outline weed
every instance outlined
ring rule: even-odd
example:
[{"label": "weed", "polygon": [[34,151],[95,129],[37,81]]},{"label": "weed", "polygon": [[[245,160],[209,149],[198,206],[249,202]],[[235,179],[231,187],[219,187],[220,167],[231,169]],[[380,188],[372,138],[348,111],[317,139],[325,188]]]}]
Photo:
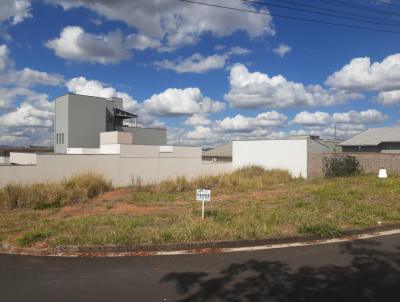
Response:
[{"label": "weed", "polygon": [[48,232],[36,231],[33,231],[25,233],[17,239],[17,243],[21,246],[29,246],[37,242],[42,241],[48,238],[49,237],[49,233]]},{"label": "weed", "polygon": [[326,223],[321,223],[323,224],[307,225],[303,225],[299,227],[299,233],[304,234],[316,234],[320,236],[321,237],[327,236],[332,237],[339,237],[341,234],[341,230],[339,229],[334,225]]}]

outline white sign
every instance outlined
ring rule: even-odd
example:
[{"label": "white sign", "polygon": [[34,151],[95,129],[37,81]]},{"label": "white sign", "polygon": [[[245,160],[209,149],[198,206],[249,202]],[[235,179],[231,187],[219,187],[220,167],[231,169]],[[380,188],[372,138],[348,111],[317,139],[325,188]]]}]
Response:
[{"label": "white sign", "polygon": [[196,192],[196,199],[197,201],[206,202],[210,202],[211,200],[211,190],[197,189]]}]

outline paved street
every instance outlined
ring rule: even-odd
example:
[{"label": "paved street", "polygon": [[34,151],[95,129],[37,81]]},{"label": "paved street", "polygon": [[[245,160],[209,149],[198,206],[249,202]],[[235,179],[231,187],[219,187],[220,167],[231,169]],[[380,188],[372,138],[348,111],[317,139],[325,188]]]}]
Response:
[{"label": "paved street", "polygon": [[336,244],[240,253],[173,256],[109,258],[55,258],[0,255],[0,301],[130,301],[399,301],[400,293],[400,234],[366,240]]}]

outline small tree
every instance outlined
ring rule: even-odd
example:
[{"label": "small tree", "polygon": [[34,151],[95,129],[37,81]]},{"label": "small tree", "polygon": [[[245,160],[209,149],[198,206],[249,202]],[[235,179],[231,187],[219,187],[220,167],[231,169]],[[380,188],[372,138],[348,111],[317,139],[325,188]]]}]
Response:
[{"label": "small tree", "polygon": [[362,169],[358,160],[356,157],[348,155],[341,157],[324,158],[324,173],[326,177],[344,177],[357,175],[361,173]]}]

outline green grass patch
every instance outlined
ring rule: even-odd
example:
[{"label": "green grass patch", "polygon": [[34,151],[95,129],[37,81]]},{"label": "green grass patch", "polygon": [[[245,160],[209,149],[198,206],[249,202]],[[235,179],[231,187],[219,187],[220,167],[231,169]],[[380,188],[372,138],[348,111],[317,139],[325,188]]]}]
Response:
[{"label": "green grass patch", "polygon": [[309,225],[304,225],[299,227],[298,232],[301,234],[315,234],[320,236],[321,237],[329,236],[330,237],[339,237],[341,234],[341,230],[336,226],[332,224],[322,223],[323,224]]},{"label": "green grass patch", "polygon": [[29,246],[40,241],[46,240],[49,236],[49,233],[41,231],[31,231],[33,232],[28,232],[17,238],[17,244],[21,246]]}]

